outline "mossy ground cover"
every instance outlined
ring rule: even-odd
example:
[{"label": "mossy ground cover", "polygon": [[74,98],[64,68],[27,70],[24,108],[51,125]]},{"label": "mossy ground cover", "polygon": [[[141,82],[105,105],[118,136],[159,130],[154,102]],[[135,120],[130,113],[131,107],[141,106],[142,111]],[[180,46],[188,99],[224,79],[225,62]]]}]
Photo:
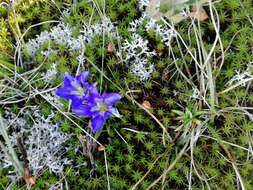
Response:
[{"label": "mossy ground cover", "polygon": [[[29,134],[14,126],[19,125],[17,120],[10,124],[7,115],[11,113],[23,119],[31,129],[36,121],[31,111],[25,114],[33,106],[45,120],[49,117],[52,125],[58,125],[61,132],[69,136],[63,145],[65,149],[57,156],[70,160],[59,174],[46,166],[33,172],[35,179],[31,189],[164,189],[222,189],[227,190],[242,189],[253,190],[253,169],[252,158],[253,154],[252,123],[253,98],[252,89],[253,70],[252,59],[253,36],[251,16],[253,12],[253,6],[251,1],[226,0],[203,4],[209,18],[204,21],[194,20],[190,17],[174,25],[166,18],[157,22],[162,29],[175,32],[168,43],[154,28],[146,29],[149,19],[145,19],[134,31],[130,30],[132,22],[143,17],[143,12],[139,7],[139,0],[98,0],[90,1],[82,0],[70,1],[25,0],[12,3],[2,1],[0,11],[0,102],[3,121],[10,125],[6,130],[12,138],[14,133]],[[90,75],[88,81],[96,85],[100,92],[118,92],[123,97],[117,105],[121,118],[112,117],[106,121],[101,131],[95,134],[88,128],[89,120],[84,117],[78,117],[72,113],[69,103],[54,94],[55,90],[61,85],[66,72],[74,75],[83,71],[89,71]],[[0,189],[27,189],[27,183],[22,177],[14,178],[16,172],[14,164],[0,169]],[[137,66],[136,57],[132,56],[126,44],[134,41],[134,35],[143,40],[142,45],[149,49],[140,56],[140,62],[147,63],[146,67]],[[70,41],[61,44],[53,36],[57,35],[52,30],[62,24],[61,31],[71,29]],[[51,38],[40,44],[31,55],[29,40],[37,38],[45,30]],[[14,149],[20,162],[25,165],[26,160],[21,147],[14,144]],[[154,66],[147,79],[143,80],[140,77],[143,70],[149,68],[150,64]],[[85,42],[84,46],[73,46],[81,43],[71,43],[79,38]],[[48,77],[54,65],[56,73]],[[8,143],[2,135],[0,140],[4,144]],[[29,142],[28,136],[22,135],[23,140]],[[143,48],[133,50],[137,55]],[[113,30],[107,30],[113,23]],[[101,33],[96,32],[100,27]],[[94,26],[94,30],[89,31]]]}]

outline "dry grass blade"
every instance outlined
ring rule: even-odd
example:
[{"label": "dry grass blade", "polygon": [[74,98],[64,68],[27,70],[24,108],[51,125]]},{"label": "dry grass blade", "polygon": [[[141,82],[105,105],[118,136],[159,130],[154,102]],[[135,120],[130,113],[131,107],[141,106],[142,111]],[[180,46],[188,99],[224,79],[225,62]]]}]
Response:
[{"label": "dry grass blade", "polygon": [[12,145],[8,135],[7,130],[6,132],[7,127],[4,123],[2,116],[0,114],[0,133],[3,138],[5,141],[6,147],[0,140],[0,146],[1,148],[9,159],[10,160],[11,160],[14,167],[16,171],[19,176],[19,177],[23,176],[24,170],[22,164],[19,160],[17,155]]}]

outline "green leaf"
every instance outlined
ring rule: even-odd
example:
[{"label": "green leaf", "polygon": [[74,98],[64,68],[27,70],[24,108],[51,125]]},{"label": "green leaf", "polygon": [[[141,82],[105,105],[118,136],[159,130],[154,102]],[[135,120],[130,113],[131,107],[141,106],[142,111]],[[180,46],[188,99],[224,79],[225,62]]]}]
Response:
[{"label": "green leaf", "polygon": [[180,11],[184,9],[182,8],[185,8],[186,4],[189,3],[189,0],[160,0],[160,12],[165,13],[169,12],[167,11],[172,11],[176,10]]},{"label": "green leaf", "polygon": [[[160,17],[165,17],[174,23],[178,23],[186,18],[181,14],[179,14],[182,10],[189,7],[190,5],[197,4],[201,5],[202,4],[208,2],[208,0],[150,0],[149,4],[146,10],[147,14],[154,18],[155,19],[159,20],[162,18]],[[161,4],[160,5],[160,6],[157,5]]]},{"label": "green leaf", "polygon": [[176,114],[181,116],[184,115],[184,112],[177,110],[172,110],[173,113],[177,113]]},{"label": "green leaf", "polygon": [[[11,74],[12,73],[8,70],[14,70],[15,68],[14,64],[11,63],[10,60],[5,54],[1,53],[0,54],[0,77],[10,76]],[[17,68],[16,66],[16,70],[19,70],[18,66]]]}]

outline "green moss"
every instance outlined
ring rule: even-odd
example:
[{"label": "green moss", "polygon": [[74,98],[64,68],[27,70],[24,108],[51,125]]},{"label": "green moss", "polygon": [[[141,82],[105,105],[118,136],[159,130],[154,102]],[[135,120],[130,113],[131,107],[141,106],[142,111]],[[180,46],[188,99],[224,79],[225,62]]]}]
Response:
[{"label": "green moss", "polygon": [[[194,91],[193,86],[201,88],[196,71],[200,72],[200,68],[196,67],[195,61],[189,53],[189,49],[197,57],[197,61],[201,62],[197,46],[198,42],[188,19],[174,26],[190,49],[185,48],[181,41],[171,40],[171,52],[154,31],[146,32],[142,26],[137,33],[149,41],[148,47],[157,52],[158,56],[148,62],[155,64],[155,71],[149,81],[140,81],[122,62],[115,54],[120,46],[116,38],[111,40],[106,33],[104,47],[102,35],[98,35],[84,48],[84,55],[100,69],[102,65],[102,58],[104,58],[103,72],[112,82],[111,84],[104,76],[103,80],[95,67],[86,60],[80,70],[89,70],[90,74],[89,80],[97,83],[97,87],[101,86],[102,92],[118,92],[116,85],[122,87],[122,92],[128,92],[140,105],[146,97],[151,102],[153,118],[131,101],[125,98],[117,105],[122,118],[112,118],[107,121],[98,140],[104,145],[107,157],[111,189],[128,189],[140,179],[149,170],[157,157],[162,156],[155,164],[150,173],[139,185],[139,189],[145,189],[168,168],[170,163],[174,160],[188,136],[184,138],[181,136],[185,129],[174,131],[184,120],[170,111],[172,109],[185,111],[186,106],[191,110],[209,110],[209,89],[204,89],[196,99],[191,97]],[[222,53],[218,43],[213,56],[210,62],[217,67],[213,72],[215,78],[217,94],[217,102],[215,119],[202,126],[203,134],[216,139],[216,140],[200,137],[193,150],[195,163],[198,171],[203,171],[212,178],[208,181],[211,189],[236,189],[236,176],[231,165],[227,160],[227,156],[220,144],[221,140],[247,147],[249,139],[248,134],[252,129],[252,123],[246,114],[239,114],[237,110],[227,110],[226,107],[252,107],[253,99],[251,85],[247,90],[242,86],[223,94],[217,93],[230,86],[226,83],[237,73],[245,71],[248,63],[252,61],[253,57],[251,51],[253,43],[251,28],[247,15],[252,15],[252,3],[248,1],[243,2],[245,9],[236,0],[230,1],[226,0],[215,4],[221,25],[220,37],[224,47],[229,49],[224,53],[225,60],[220,71],[219,67],[222,61],[219,57]],[[42,21],[60,19],[62,8],[69,8],[71,13],[64,21],[74,27],[73,36],[78,37],[83,27],[83,23],[96,23],[101,20],[97,7],[103,9],[103,0],[96,0],[96,8],[89,1],[81,0],[75,5],[69,0],[51,2],[43,1],[28,1],[21,3],[15,8],[18,15],[17,22],[22,33],[31,25]],[[107,179],[103,153],[98,151],[96,146],[91,150],[96,164],[95,170],[90,162],[90,157],[81,153],[83,148],[76,136],[84,133],[58,112],[54,120],[61,123],[61,130],[72,135],[71,139],[66,143],[71,146],[64,155],[73,161],[72,166],[65,168],[66,179],[69,189],[104,189],[107,185]],[[23,50],[25,63],[32,62],[28,67],[37,68],[41,65],[34,79],[39,79],[41,72],[45,72],[50,69],[52,64],[56,62],[58,74],[55,80],[51,84],[50,89],[62,83],[64,72],[75,73],[80,65],[76,58],[78,54],[74,52],[69,52],[67,47],[49,42],[43,45],[36,53],[35,60],[28,56],[27,48]],[[124,39],[131,39],[131,34],[128,29],[130,22],[142,16],[137,7],[138,0],[123,1],[112,0],[106,1],[105,12],[109,18],[117,23],[118,34]],[[165,181],[164,189],[184,189],[188,188],[189,167],[192,159],[186,153],[168,174]],[[12,64],[15,38],[13,32],[17,32],[17,28],[10,30],[7,20],[7,11],[0,7],[0,51],[7,56],[11,55],[7,62]],[[202,39],[207,51],[211,50],[215,36],[214,26],[210,19],[200,22]],[[44,170],[37,180],[32,189],[47,189],[62,178]],[[250,162],[239,168],[246,189],[253,189],[251,175],[253,166]],[[38,96],[35,101],[32,97],[28,102],[32,105],[38,105],[44,116],[48,116],[52,111],[56,112],[53,107]],[[228,145],[228,149],[235,158],[236,163],[245,163],[248,152]],[[25,35],[24,40],[32,39],[43,30],[49,30],[56,24],[44,24],[33,28]],[[154,118],[160,121],[175,141],[164,146],[163,139],[165,134]],[[194,170],[192,180],[192,189],[202,189],[202,185]],[[77,118],[69,116],[86,131],[88,122],[85,118]],[[0,184],[4,187],[8,186],[9,180],[4,172],[0,172]],[[46,84],[41,80],[32,83],[39,90],[43,90]],[[57,50],[46,57],[40,52],[49,47]],[[22,105],[18,104],[6,105],[11,108],[11,112],[17,113]],[[107,45],[112,41],[115,46],[114,52],[108,54]],[[162,80],[164,68],[168,68],[168,80]],[[64,105],[62,111],[66,112],[69,106],[67,101],[61,101]],[[24,182],[20,182],[11,189],[19,189],[24,186]],[[201,122],[210,117],[209,113],[198,118]],[[27,91],[28,87],[18,82],[23,91]],[[171,63],[175,61],[178,67],[184,76]],[[153,189],[160,189],[162,183],[158,183]],[[204,73],[204,82],[208,82],[208,78]],[[189,130],[199,130],[200,128],[190,127]],[[87,162],[87,166],[77,166]],[[186,76],[192,83],[185,81]],[[141,90],[136,94],[135,90]],[[27,66],[26,71],[30,70]]]}]

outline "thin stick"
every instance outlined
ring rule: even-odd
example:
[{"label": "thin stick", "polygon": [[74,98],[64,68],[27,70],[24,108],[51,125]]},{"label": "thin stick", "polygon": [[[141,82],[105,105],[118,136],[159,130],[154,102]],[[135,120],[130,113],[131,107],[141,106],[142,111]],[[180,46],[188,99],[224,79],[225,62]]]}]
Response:
[{"label": "thin stick", "polygon": [[252,80],[253,80],[253,77],[252,77],[242,80],[239,82],[235,84],[220,92],[217,94],[220,95],[230,91],[239,86]]}]

